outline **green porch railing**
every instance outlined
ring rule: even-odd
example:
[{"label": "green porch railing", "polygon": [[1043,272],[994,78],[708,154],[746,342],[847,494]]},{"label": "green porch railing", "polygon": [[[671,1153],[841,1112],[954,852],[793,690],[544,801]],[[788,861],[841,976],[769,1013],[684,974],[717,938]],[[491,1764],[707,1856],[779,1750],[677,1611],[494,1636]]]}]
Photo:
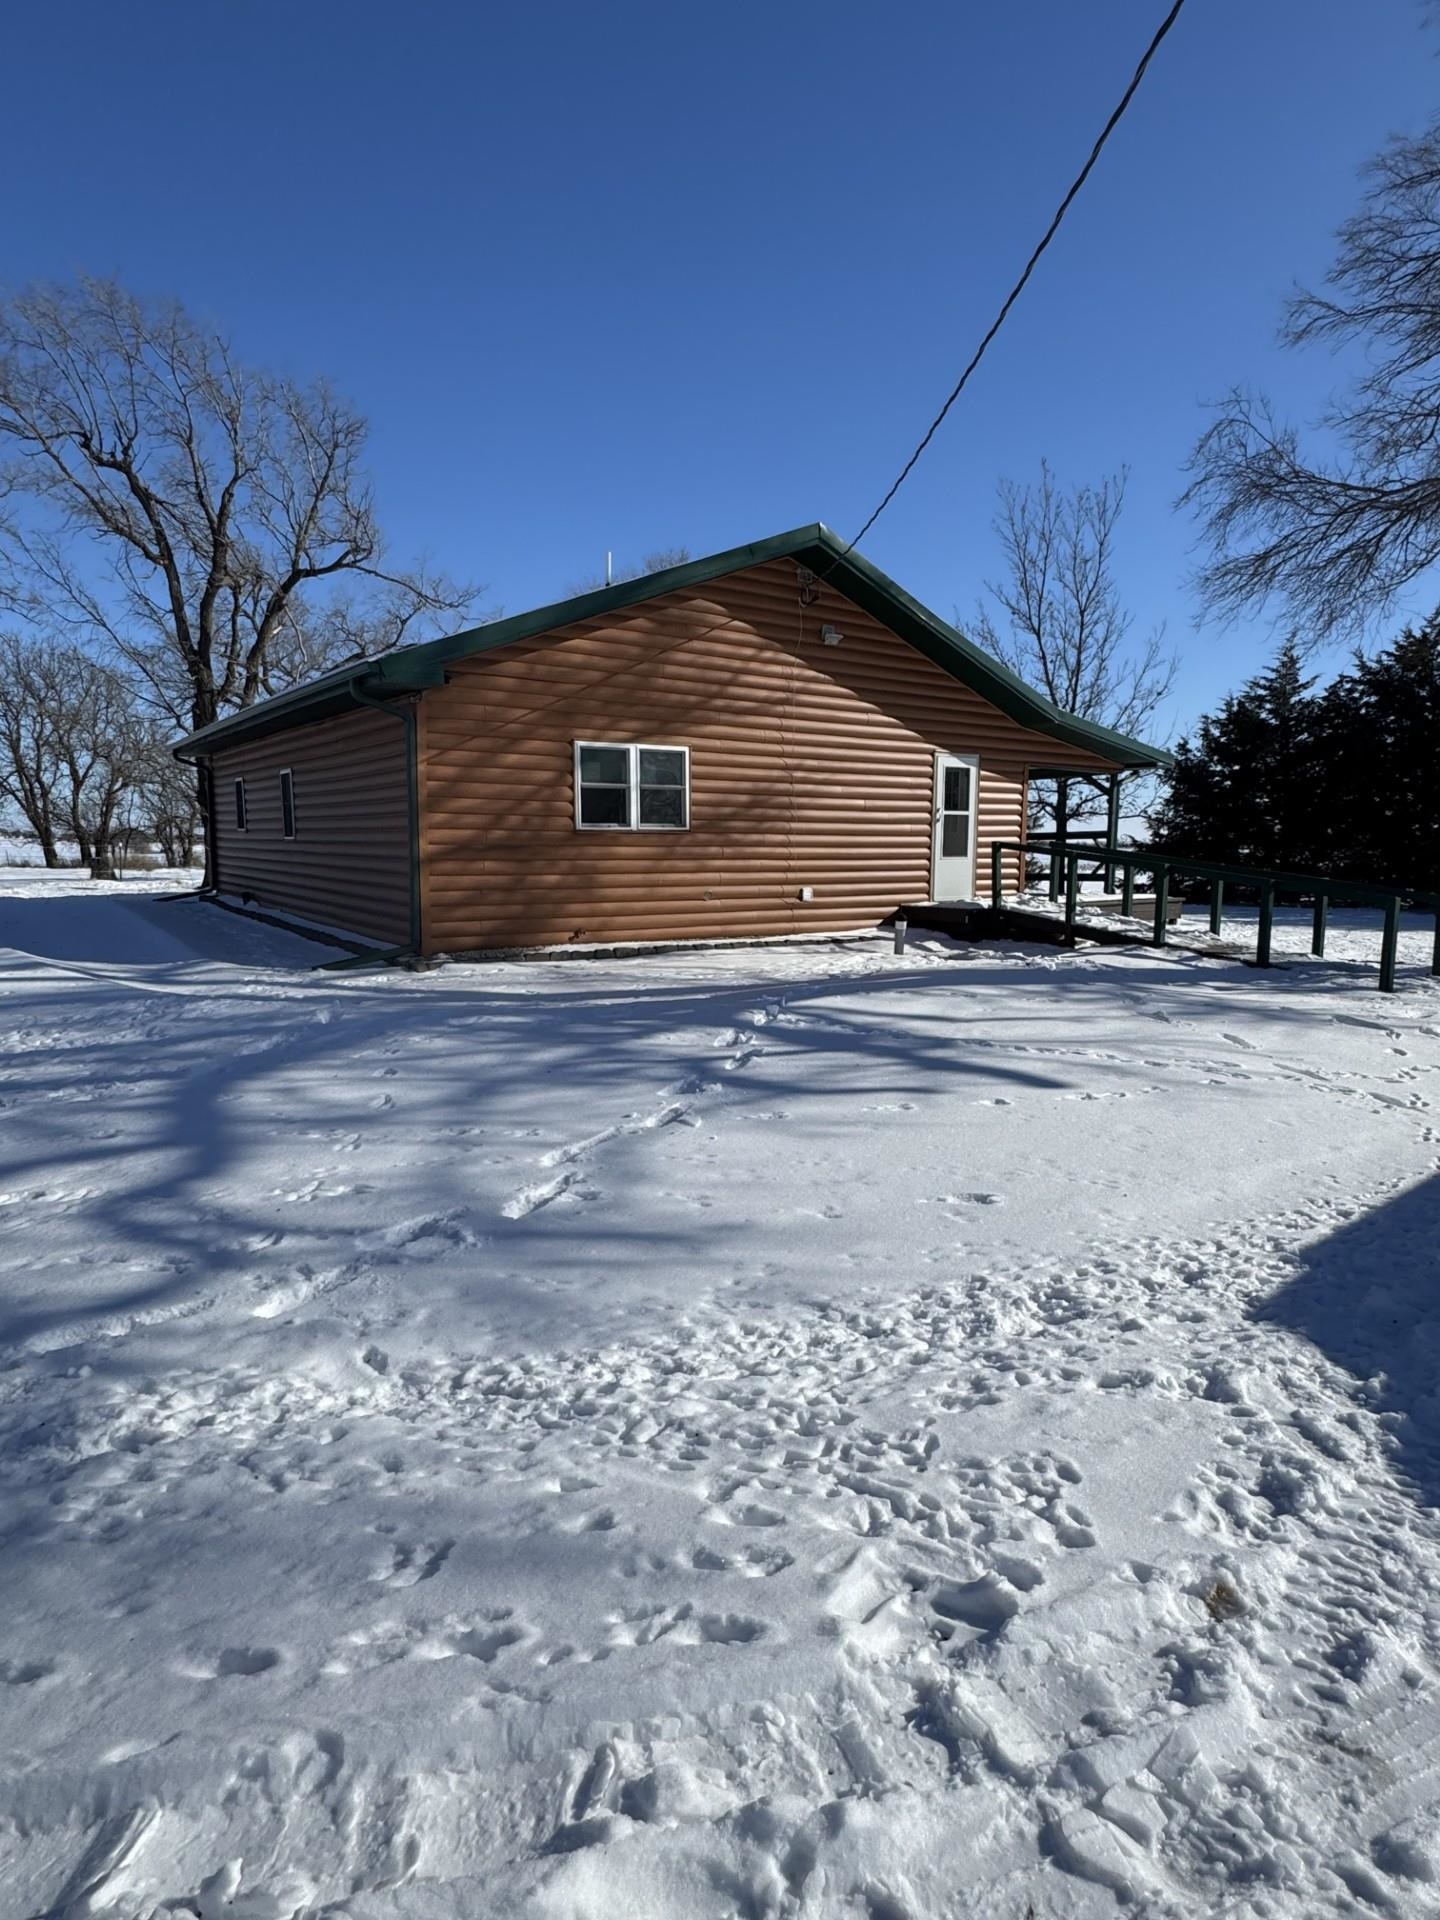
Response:
[{"label": "green porch railing", "polygon": [[[1116,869],[1122,873],[1122,913],[1132,918],[1135,873],[1151,875],[1156,895],[1151,944],[1165,946],[1171,880],[1177,876],[1208,880],[1212,888],[1209,921],[1211,933],[1220,933],[1226,884],[1255,889],[1259,905],[1255,964],[1270,966],[1275,905],[1282,890],[1313,898],[1311,953],[1324,957],[1330,903],[1377,905],[1383,910],[1379,990],[1394,992],[1402,906],[1434,915],[1431,973],[1440,975],[1440,894],[1405,888],[1378,886],[1329,876],[1238,867],[1160,853],[1144,848],[1121,848],[1095,834],[1065,836],[1037,836],[1025,841],[998,841],[991,844],[991,897],[994,908],[1003,906],[1003,868],[1006,854],[1018,854],[1022,863],[1036,857],[1049,861],[1049,898],[1058,902],[1063,887],[1065,924],[1072,929],[1077,925],[1081,862],[1104,874],[1109,887]],[[1076,839],[1104,843],[1077,848]]]}]

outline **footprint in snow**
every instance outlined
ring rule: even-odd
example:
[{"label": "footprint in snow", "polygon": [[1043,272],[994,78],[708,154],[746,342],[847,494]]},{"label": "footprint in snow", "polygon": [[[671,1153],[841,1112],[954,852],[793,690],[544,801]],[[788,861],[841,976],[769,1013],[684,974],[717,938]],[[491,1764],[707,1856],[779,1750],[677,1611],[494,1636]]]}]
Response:
[{"label": "footprint in snow", "polygon": [[666,1639],[681,1645],[734,1645],[749,1644],[763,1637],[767,1630],[766,1622],[744,1615],[697,1612],[688,1601],[675,1607],[639,1611],[612,1617],[608,1639],[611,1648],[641,1647]]},{"label": "footprint in snow", "polygon": [[447,1248],[470,1247],[477,1244],[477,1236],[467,1223],[467,1216],[462,1208],[447,1212],[422,1215],[400,1221],[383,1231],[380,1237],[382,1244],[392,1249],[420,1253]]},{"label": "footprint in snow", "polygon": [[203,1660],[190,1667],[179,1669],[186,1677],[205,1680],[215,1680],[231,1677],[253,1677],[276,1669],[282,1663],[282,1655],[277,1649],[266,1647],[231,1647],[222,1650],[213,1660]]},{"label": "footprint in snow", "polygon": [[609,1508],[602,1508],[587,1513],[564,1523],[564,1531],[575,1533],[585,1533],[608,1532],[615,1530],[618,1525],[618,1517],[614,1510]]},{"label": "footprint in snow", "polygon": [[689,1566],[698,1571],[729,1572],[752,1578],[771,1577],[782,1572],[793,1564],[793,1556],[783,1549],[749,1546],[736,1553],[725,1553],[713,1548],[701,1547],[690,1556]]},{"label": "footprint in snow", "polygon": [[1012,1583],[997,1572],[983,1575],[975,1580],[963,1583],[947,1581],[937,1582],[927,1598],[934,1620],[932,1631],[938,1640],[949,1642],[961,1626],[990,1637],[997,1634],[1021,1609],[1020,1593]]},{"label": "footprint in snow", "polygon": [[430,1579],[440,1572],[453,1549],[455,1541],[447,1538],[434,1543],[414,1543],[398,1542],[392,1547],[389,1559],[370,1576],[373,1582],[396,1588],[409,1587]]},{"label": "footprint in snow", "polygon": [[25,1686],[34,1685],[54,1677],[57,1671],[56,1662],[41,1659],[32,1661],[8,1659],[0,1659],[0,1683],[9,1686]]},{"label": "footprint in snow", "polygon": [[712,1510],[712,1517],[727,1521],[732,1524],[746,1527],[767,1528],[784,1524],[785,1515],[776,1509],[760,1503],[749,1502],[727,1510]]},{"label": "footprint in snow", "polygon": [[473,1628],[462,1631],[455,1637],[452,1652],[478,1660],[484,1664],[492,1663],[503,1650],[517,1644],[525,1638],[524,1630],[516,1625],[506,1623]]}]

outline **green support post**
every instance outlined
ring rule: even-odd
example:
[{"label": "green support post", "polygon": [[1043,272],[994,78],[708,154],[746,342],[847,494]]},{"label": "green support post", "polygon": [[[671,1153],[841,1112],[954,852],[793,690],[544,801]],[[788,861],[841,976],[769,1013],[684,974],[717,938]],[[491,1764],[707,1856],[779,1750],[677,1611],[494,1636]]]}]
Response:
[{"label": "green support post", "polygon": [[991,885],[992,907],[998,910],[1003,902],[1003,847],[998,843],[993,843],[991,850]]},{"label": "green support post", "polygon": [[[1133,916],[1134,864],[1127,861],[1124,870],[1122,886],[1122,913],[1128,917]],[[1440,941],[1440,917],[1437,917],[1437,941]]]},{"label": "green support post", "polygon": [[1318,957],[1324,957],[1326,942],[1329,896],[1323,891],[1317,894],[1314,907],[1311,952]]},{"label": "green support post", "polygon": [[1385,904],[1380,969],[1380,990],[1387,993],[1395,991],[1395,982],[1400,916],[1400,899],[1397,895],[1391,897]]},{"label": "green support post", "polygon": [[[1111,775],[1107,800],[1107,824],[1106,828],[1107,848],[1113,851],[1118,837],[1120,796],[1120,775],[1116,773]],[[1115,883],[1115,867],[1107,862],[1104,874],[1104,888],[1107,893],[1113,892]]]},{"label": "green support post", "polygon": [[1079,854],[1070,853],[1066,862],[1065,921],[1067,929],[1073,931],[1076,920],[1079,872]]},{"label": "green support post", "polygon": [[1260,891],[1256,960],[1257,967],[1268,968],[1271,964],[1271,948],[1276,887],[1273,879],[1267,878],[1261,882]]},{"label": "green support post", "polygon": [[1152,943],[1159,948],[1165,946],[1168,920],[1170,869],[1168,863],[1162,863],[1155,871],[1155,890],[1156,894]]},{"label": "green support post", "polygon": [[1064,840],[1052,844],[1049,851],[1048,899],[1053,903],[1059,900],[1061,889],[1061,871],[1065,848]]},{"label": "green support post", "polygon": [[1209,918],[1209,929],[1211,934],[1217,937],[1221,936],[1223,919],[1224,882],[1217,880],[1212,882]]}]

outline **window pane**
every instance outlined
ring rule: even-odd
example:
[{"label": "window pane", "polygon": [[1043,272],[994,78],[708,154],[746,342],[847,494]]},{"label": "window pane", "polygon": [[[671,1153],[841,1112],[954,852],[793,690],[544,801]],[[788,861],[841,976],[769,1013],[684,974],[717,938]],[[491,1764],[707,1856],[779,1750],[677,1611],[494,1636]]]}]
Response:
[{"label": "window pane", "polygon": [[947,811],[963,812],[968,810],[970,802],[970,768],[950,766],[944,769],[943,807]]},{"label": "window pane", "polygon": [[246,825],[246,801],[245,788],[243,779],[239,779],[234,782],[235,815],[237,828],[243,829]]},{"label": "window pane", "polygon": [[582,786],[580,798],[580,819],[582,825],[625,826],[629,825],[628,787]]},{"label": "window pane", "polygon": [[629,751],[622,747],[597,746],[593,747],[582,746],[580,750],[580,775],[582,782],[597,782],[626,785],[629,779]]},{"label": "window pane", "polygon": [[947,813],[943,818],[941,851],[944,857],[965,858],[969,851],[969,815]]},{"label": "window pane", "polygon": [[683,752],[666,749],[641,749],[639,756],[640,767],[639,776],[642,786],[666,786],[683,787],[685,783],[685,756]]},{"label": "window pane", "polygon": [[640,821],[642,825],[683,827],[685,823],[685,794],[682,786],[658,786],[654,787],[642,787],[640,794]]}]

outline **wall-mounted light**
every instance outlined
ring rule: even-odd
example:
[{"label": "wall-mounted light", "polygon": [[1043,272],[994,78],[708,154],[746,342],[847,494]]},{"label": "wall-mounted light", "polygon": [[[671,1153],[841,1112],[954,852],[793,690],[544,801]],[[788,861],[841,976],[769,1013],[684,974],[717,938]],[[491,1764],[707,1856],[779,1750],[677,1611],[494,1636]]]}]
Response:
[{"label": "wall-mounted light", "polygon": [[833,625],[829,624],[823,624],[820,630],[820,635],[824,645],[832,647],[840,645],[844,637],[842,631]]}]

